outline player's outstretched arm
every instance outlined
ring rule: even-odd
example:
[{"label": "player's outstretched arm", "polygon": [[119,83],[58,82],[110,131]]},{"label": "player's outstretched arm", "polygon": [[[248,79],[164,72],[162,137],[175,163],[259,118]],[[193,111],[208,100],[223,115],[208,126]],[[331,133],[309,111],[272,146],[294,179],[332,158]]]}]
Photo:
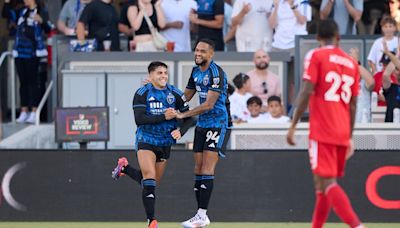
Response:
[{"label": "player's outstretched arm", "polygon": [[198,106],[193,109],[183,113],[178,113],[177,116],[178,119],[181,119],[198,115],[206,112],[214,108],[214,106],[219,97],[220,93],[215,91],[209,90],[207,94],[207,98],[206,101],[199,106]]},{"label": "player's outstretched arm", "polygon": [[187,102],[189,102],[193,97],[196,92],[196,90],[192,89],[186,88],[184,92],[184,96],[185,96]]}]

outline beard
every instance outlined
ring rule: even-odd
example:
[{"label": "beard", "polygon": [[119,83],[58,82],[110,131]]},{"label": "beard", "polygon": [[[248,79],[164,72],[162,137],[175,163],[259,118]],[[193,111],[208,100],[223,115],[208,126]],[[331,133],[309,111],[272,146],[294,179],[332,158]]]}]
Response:
[{"label": "beard", "polygon": [[256,68],[260,70],[264,70],[268,68],[269,64],[269,63],[264,62],[262,63],[256,64]]},{"label": "beard", "polygon": [[195,64],[198,66],[202,66],[206,65],[207,61],[208,60],[202,59],[201,62],[197,62],[195,59]]}]

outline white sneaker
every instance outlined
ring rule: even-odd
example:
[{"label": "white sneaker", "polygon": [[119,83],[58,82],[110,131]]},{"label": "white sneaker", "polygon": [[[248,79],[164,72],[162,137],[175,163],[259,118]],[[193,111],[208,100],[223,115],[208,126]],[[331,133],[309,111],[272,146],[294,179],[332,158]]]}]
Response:
[{"label": "white sneaker", "polygon": [[28,116],[28,113],[26,112],[21,112],[19,116],[16,121],[18,123],[23,123],[27,120]]},{"label": "white sneaker", "polygon": [[208,226],[210,223],[210,221],[207,215],[204,218],[202,217],[198,214],[197,213],[194,217],[188,220],[181,223],[184,228],[195,228]]},{"label": "white sneaker", "polygon": [[36,122],[36,113],[34,112],[30,112],[29,116],[25,121],[25,122],[33,124]]}]

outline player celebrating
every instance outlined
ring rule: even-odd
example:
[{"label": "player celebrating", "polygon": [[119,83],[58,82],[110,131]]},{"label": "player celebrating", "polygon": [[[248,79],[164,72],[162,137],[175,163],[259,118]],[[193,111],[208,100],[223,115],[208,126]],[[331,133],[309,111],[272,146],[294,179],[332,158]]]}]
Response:
[{"label": "player celebrating", "polygon": [[190,78],[184,93],[187,100],[191,100],[196,91],[199,93],[200,105],[184,113],[178,113],[177,118],[186,118],[192,116],[199,115],[199,117],[195,131],[194,145],[194,149],[195,168],[194,166],[195,180],[194,189],[198,206],[197,214],[192,218],[182,223],[183,227],[203,227],[209,225],[210,221],[206,213],[213,189],[214,173],[216,165],[220,156],[225,157],[224,151],[230,134],[230,127],[231,125],[229,111],[229,102],[227,98],[227,77],[224,71],[216,64],[212,60],[214,53],[214,42],[208,39],[201,39],[196,43],[195,54],[195,63],[197,66],[193,68]]},{"label": "player celebrating", "polygon": [[125,174],[129,176],[136,181],[142,184],[143,188],[142,194],[142,198],[148,222],[148,227],[154,228],[158,227],[157,220],[155,220],[155,203],[156,195],[155,193],[156,183],[159,182],[164,172],[170,153],[171,146],[187,131],[190,126],[189,118],[184,119],[181,128],[178,127],[178,123],[175,118],[178,110],[183,113],[189,110],[189,105],[182,99],[183,93],[173,86],[168,84],[168,73],[167,64],[156,61],[149,64],[148,69],[150,82],[136,91],[133,102],[135,121],[138,127],[136,134],[136,142],[137,156],[140,170],[136,169],[129,165],[127,160],[124,156],[118,160],[118,164],[112,173],[112,177],[115,179]]},{"label": "player celebrating", "polygon": [[309,109],[310,117],[309,154],[316,192],[316,200],[312,222],[312,228],[322,227],[327,220],[331,206],[340,219],[351,227],[363,227],[354,211],[346,194],[336,181],[337,177],[343,177],[346,160],[353,155],[352,133],[354,124],[359,83],[359,75],[358,64],[339,47],[339,37],[337,24],[331,20],[324,20],[319,23],[317,37],[321,47],[309,52],[305,59],[303,81],[304,85],[298,101],[298,106],[294,114],[293,120],[287,135],[287,140],[290,145],[295,145],[294,136],[296,124],[307,107],[310,99],[310,105]]}]

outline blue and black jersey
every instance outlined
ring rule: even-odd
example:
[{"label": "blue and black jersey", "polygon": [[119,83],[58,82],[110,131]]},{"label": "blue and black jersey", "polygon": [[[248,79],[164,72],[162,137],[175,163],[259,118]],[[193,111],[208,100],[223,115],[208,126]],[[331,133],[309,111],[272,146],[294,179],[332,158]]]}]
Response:
[{"label": "blue and black jersey", "polygon": [[218,100],[217,100],[213,109],[209,111],[199,115],[197,126],[204,128],[227,128],[231,126],[230,119],[228,104],[227,87],[228,89],[227,77],[225,73],[220,66],[219,66],[212,61],[209,67],[206,71],[202,72],[198,66],[194,67],[193,69],[186,88],[191,89],[195,89],[199,95],[200,105],[206,101],[208,92],[210,90],[215,91],[220,93]]},{"label": "blue and black jersey", "polygon": [[136,146],[139,142],[159,146],[171,146],[177,142],[172,138],[171,133],[174,130],[178,128],[178,123],[176,119],[166,120],[164,113],[167,108],[173,108],[182,112],[188,111],[189,107],[184,98],[183,92],[168,83],[165,89],[156,89],[150,82],[148,84],[138,89],[134,96],[133,105],[135,120],[137,125],[136,140]]}]

